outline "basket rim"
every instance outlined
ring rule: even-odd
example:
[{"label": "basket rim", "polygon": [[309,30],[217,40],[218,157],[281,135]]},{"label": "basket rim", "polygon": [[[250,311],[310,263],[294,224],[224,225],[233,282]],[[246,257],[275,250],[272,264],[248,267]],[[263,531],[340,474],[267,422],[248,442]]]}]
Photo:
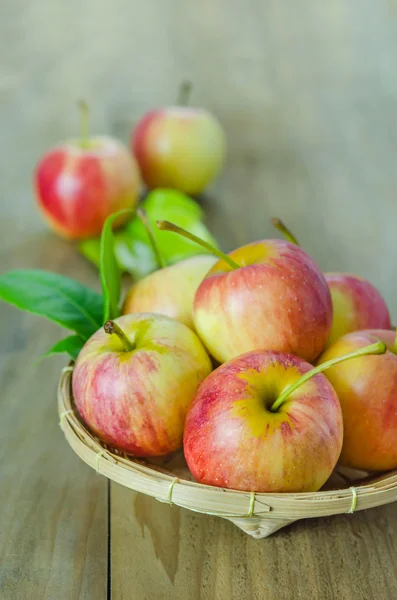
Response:
[{"label": "basket rim", "polygon": [[397,500],[397,470],[375,475],[369,482],[340,489],[294,493],[248,492],[211,486],[174,477],[153,465],[147,465],[144,460],[122,456],[99,441],[80,420],[74,408],[71,390],[71,382],[73,366],[69,365],[62,370],[58,386],[58,407],[59,423],[67,441],[76,454],[88,465],[109,479],[126,487],[153,497],[162,502],[173,504],[197,512],[232,519],[256,517],[294,520],[302,518],[312,518],[353,512],[383,505]]}]

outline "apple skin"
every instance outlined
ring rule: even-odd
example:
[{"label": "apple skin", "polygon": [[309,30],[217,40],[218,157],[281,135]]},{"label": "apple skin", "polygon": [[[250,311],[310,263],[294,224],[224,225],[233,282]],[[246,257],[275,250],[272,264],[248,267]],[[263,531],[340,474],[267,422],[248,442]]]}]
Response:
[{"label": "apple skin", "polygon": [[[108,216],[122,209],[133,209],[137,203],[141,184],[138,166],[127,147],[111,137],[92,137],[85,148],[78,140],[64,143],[45,154],[36,167],[34,178],[37,202],[44,216],[54,231],[66,239],[83,239],[100,235],[104,222]],[[123,223],[121,218],[118,224]]]},{"label": "apple skin", "polygon": [[136,350],[129,352],[125,351],[119,338],[114,334],[109,335],[101,328],[88,340],[77,358],[73,373],[73,393],[76,407],[83,420],[97,437],[112,446],[134,456],[159,456],[168,454],[181,447],[186,413],[200,383],[212,370],[211,362],[202,344],[194,332],[184,325],[168,317],[147,313],[122,316],[115,320],[131,341],[137,344]]},{"label": "apple skin", "polygon": [[391,329],[391,324],[389,310],[383,298],[376,288],[368,281],[356,275],[339,273],[325,273],[325,278],[330,289],[333,306],[333,322],[330,337],[327,343],[328,346],[341,337],[350,332],[371,329]]},{"label": "apple skin", "polygon": [[209,255],[199,255],[184,260],[154,272],[133,284],[126,296],[123,306],[122,313],[127,314],[139,312],[147,312],[163,314],[179,321],[192,328],[193,324],[192,314],[195,292],[206,274],[214,264],[217,259]]},{"label": "apple skin", "polygon": [[201,385],[187,415],[184,436],[184,452],[187,463],[195,479],[200,483],[239,490],[262,492],[304,492],[317,491],[328,479],[337,462],[342,445],[343,431],[342,414],[337,395],[323,374],[317,374],[294,391],[275,413],[268,410],[283,390],[313,368],[310,364],[293,355],[269,351],[253,351],[240,356],[217,368]]},{"label": "apple skin", "polygon": [[165,187],[177,189],[189,194],[198,194],[217,176],[223,165],[225,156],[225,138],[221,125],[213,115],[204,109],[185,107],[169,107],[148,112],[138,123],[131,136],[131,148],[138,161],[144,181],[149,188]]},{"label": "apple skin", "polygon": [[332,326],[332,304],[329,290],[323,275],[313,259],[297,246],[283,240],[264,240],[244,246],[230,253],[230,257],[240,265],[247,265],[233,271],[223,260],[218,261],[203,280],[196,293],[193,310],[193,318],[196,331],[212,355],[221,363],[245,352],[257,349],[272,350],[294,354],[309,361],[314,360],[323,350]]},{"label": "apple skin", "polygon": [[342,465],[357,469],[372,471],[383,471],[397,468],[397,356],[392,351],[396,335],[394,331],[369,330],[346,334],[331,345],[319,359],[319,363],[366,346],[380,340],[386,344],[388,351],[382,355],[372,355],[350,360],[330,368],[324,374],[333,386],[339,398],[342,410],[344,423],[344,438],[340,461]]}]

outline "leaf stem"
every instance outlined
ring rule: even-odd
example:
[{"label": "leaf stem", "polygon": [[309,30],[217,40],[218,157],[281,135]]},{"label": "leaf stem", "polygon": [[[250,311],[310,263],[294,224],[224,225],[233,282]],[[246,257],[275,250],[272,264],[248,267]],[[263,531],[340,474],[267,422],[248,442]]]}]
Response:
[{"label": "leaf stem", "polygon": [[212,245],[191,233],[184,229],[171,222],[162,220],[158,220],[156,223],[157,227],[161,230],[163,230],[176,233],[196,243],[210,252],[216,256],[221,260],[225,261],[233,270],[241,268],[239,264],[238,264],[226,254],[216,248]]},{"label": "leaf stem", "polygon": [[177,101],[177,105],[180,106],[188,106],[191,93],[192,89],[192,82],[188,81],[183,81],[180,86],[179,88]]},{"label": "leaf stem", "polygon": [[387,349],[386,345],[381,341],[373,344],[352,352],[325,362],[319,365],[306,373],[294,383],[287,387],[273,404],[270,409],[271,412],[276,412],[279,408],[286,400],[290,395],[293,392],[309,379],[315,375],[330,368],[331,367],[347,360],[367,355],[375,355],[384,354]]},{"label": "leaf stem", "polygon": [[128,352],[135,350],[136,346],[135,343],[131,342],[128,337],[118,324],[115,321],[109,320],[104,323],[104,329],[107,334],[114,334],[118,336],[123,345],[125,351]]},{"label": "leaf stem", "polygon": [[163,268],[167,266],[166,265],[161,253],[153,232],[148,216],[145,210],[141,207],[139,207],[136,212],[137,217],[139,218],[146,230],[148,236],[158,264],[159,268]]},{"label": "leaf stem", "polygon": [[80,144],[83,149],[89,148],[90,144],[89,135],[89,108],[88,103],[84,100],[79,100],[78,104],[80,112]]},{"label": "leaf stem", "polygon": [[393,351],[393,353],[397,354],[397,327],[392,325],[392,329],[394,329],[396,334],[395,337],[395,338],[392,351]]},{"label": "leaf stem", "polygon": [[281,219],[277,218],[272,218],[272,222],[275,228],[279,230],[285,237],[287,241],[298,246],[299,246],[299,243],[296,238],[283,222]]}]

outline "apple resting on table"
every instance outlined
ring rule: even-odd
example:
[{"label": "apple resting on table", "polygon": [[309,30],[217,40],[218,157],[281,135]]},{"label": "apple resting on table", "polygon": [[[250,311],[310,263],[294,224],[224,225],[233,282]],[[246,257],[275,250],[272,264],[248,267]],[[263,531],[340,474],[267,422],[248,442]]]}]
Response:
[{"label": "apple resting on table", "polygon": [[212,369],[210,359],[196,334],[183,324],[164,316],[146,313],[124,316],[108,322],[88,340],[78,356],[73,373],[73,392],[76,408],[84,421],[98,438],[116,448],[136,456],[159,456],[168,454],[181,447],[186,413],[199,385]]},{"label": "apple resting on table", "polygon": [[225,137],[221,126],[217,119],[205,109],[182,106],[175,106],[150,111],[139,121],[131,136],[131,148],[138,162],[144,181],[149,188],[164,187],[177,189],[189,194],[199,194],[217,176],[223,165],[225,153]]},{"label": "apple resting on table", "polygon": [[[184,437],[184,451],[187,463],[195,479],[201,483],[240,490],[262,492],[304,492],[317,491],[328,479],[337,462],[342,446],[343,431],[342,414],[338,398],[333,388],[320,371],[329,368],[329,363],[315,368],[303,360],[290,354],[260,350],[247,353],[220,366],[201,384],[187,415]],[[359,351],[358,355],[385,351],[384,344],[378,343]],[[352,356],[346,355],[336,360],[348,361]]]},{"label": "apple resting on table", "polygon": [[396,335],[395,331],[368,330],[348,334],[334,342],[320,358],[319,363],[336,358],[347,352],[355,351],[380,340],[387,345],[387,352],[381,356],[368,356],[332,367],[326,372],[326,376],[333,386],[340,400],[344,423],[344,439],[340,462],[348,467],[370,471],[383,471],[397,468],[397,352]]},{"label": "apple resting on table", "polygon": [[[54,231],[63,237],[70,239],[81,239],[98,236],[108,216],[123,209],[132,209],[137,203],[141,184],[138,166],[128,149],[116,139],[103,136],[89,137],[84,124],[82,138],[66,142],[54,148],[43,156],[36,168],[34,177],[37,202],[44,216]],[[86,111],[82,114],[84,121]],[[123,223],[122,218],[117,224]]]}]

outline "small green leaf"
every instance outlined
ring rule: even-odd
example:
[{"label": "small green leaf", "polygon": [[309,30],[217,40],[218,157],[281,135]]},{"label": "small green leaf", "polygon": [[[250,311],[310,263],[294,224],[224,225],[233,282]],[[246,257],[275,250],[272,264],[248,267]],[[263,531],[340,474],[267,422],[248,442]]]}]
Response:
[{"label": "small green leaf", "polygon": [[[182,192],[169,189],[157,189],[150,192],[142,204],[148,215],[161,254],[167,264],[173,264],[191,256],[204,253],[203,249],[193,242],[166,232],[159,232],[155,226],[156,220],[161,219],[173,222],[216,246],[216,241],[202,221],[203,211],[197,202]],[[114,232],[114,252],[119,268],[124,272],[130,273],[135,280],[141,279],[158,268],[156,257],[150,244],[145,228],[137,217],[133,217],[124,227]],[[79,246],[80,252],[99,268],[100,260],[100,239],[89,239],[81,242]]]},{"label": "small green leaf", "polygon": [[[114,250],[118,266],[123,272],[130,273],[134,280],[139,280],[157,269],[157,265],[156,258],[152,249],[147,240],[134,239],[126,229],[120,229],[113,233],[114,237]],[[98,268],[100,264],[100,238],[95,238],[82,241],[79,245],[79,249],[82,254]]]},{"label": "small green leaf", "polygon": [[143,240],[133,238],[129,232],[126,231],[116,235],[115,246],[115,252],[118,264],[123,271],[131,274],[134,280],[139,280],[157,269],[158,266],[154,252],[147,239]]},{"label": "small green leaf", "polygon": [[104,303],[103,322],[108,320],[117,318],[120,314],[119,307],[121,288],[121,271],[118,265],[115,254],[115,236],[113,233],[113,223],[122,215],[128,213],[133,214],[133,210],[122,210],[108,217],[102,229],[100,241],[100,276]]},{"label": "small green leaf", "polygon": [[193,222],[203,220],[204,214],[198,203],[189,196],[184,193],[177,190],[158,188],[148,193],[144,201],[143,205],[148,213],[158,213],[165,216],[158,216],[159,219],[166,219],[173,222],[175,218],[181,217],[185,218],[189,223]]},{"label": "small green leaf", "polygon": [[55,354],[67,353],[74,360],[76,360],[79,353],[84,345],[84,340],[80,337],[76,335],[72,335],[63,339],[58,342],[49,350],[41,358],[45,358]]},{"label": "small green leaf", "polygon": [[102,296],[77,282],[69,278],[47,271],[33,269],[31,270],[15,270],[0,275],[0,298],[22,310],[45,317],[67,329],[74,331],[86,340],[98,329],[102,326],[103,304]]},{"label": "small green leaf", "polygon": [[82,255],[84,256],[98,268],[99,268],[100,264],[100,238],[94,238],[82,240],[79,244],[79,249]]},{"label": "small green leaf", "polygon": [[[160,252],[166,264],[173,264],[191,256],[205,253],[203,249],[195,243],[180,236],[176,236],[170,233],[159,231],[156,227],[156,220],[168,220],[204,239],[213,245],[217,246],[216,241],[202,221],[203,213],[198,203],[184,193],[175,190],[157,189],[150,192],[142,203],[152,226],[154,236]],[[125,227],[135,245],[138,241],[142,243],[148,243],[147,232],[139,219],[134,218]]]}]

